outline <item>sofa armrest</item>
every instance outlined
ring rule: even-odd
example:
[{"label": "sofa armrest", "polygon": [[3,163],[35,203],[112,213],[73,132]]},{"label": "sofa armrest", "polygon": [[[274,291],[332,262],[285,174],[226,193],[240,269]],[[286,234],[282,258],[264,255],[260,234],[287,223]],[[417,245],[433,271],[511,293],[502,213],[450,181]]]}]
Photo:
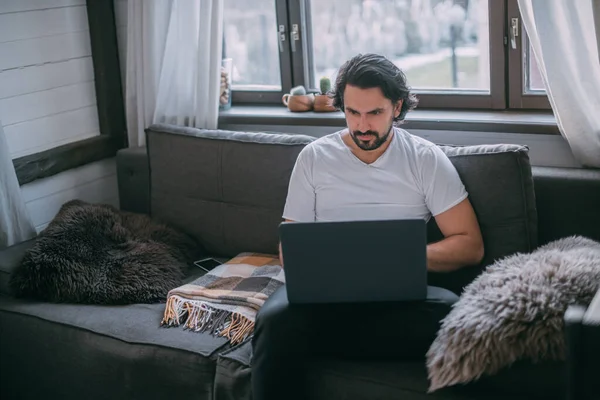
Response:
[{"label": "sofa armrest", "polygon": [[10,290],[9,285],[10,277],[15,269],[19,266],[27,250],[31,248],[35,243],[36,239],[35,238],[10,246],[6,248],[0,249],[0,294],[10,294]]},{"label": "sofa armrest", "polygon": [[597,378],[600,360],[600,317],[600,291],[599,289],[589,306],[573,305],[568,308],[565,314],[565,335],[567,354],[566,372],[567,376],[567,400],[588,400],[600,398],[600,382]]},{"label": "sofa armrest", "polygon": [[596,294],[592,301],[588,307],[583,318],[583,323],[586,325],[594,326],[592,325],[600,326],[600,288]]},{"label": "sofa armrest", "polygon": [[119,200],[121,210],[146,214],[150,214],[150,180],[148,160],[146,147],[136,147],[118,150],[116,158]]}]

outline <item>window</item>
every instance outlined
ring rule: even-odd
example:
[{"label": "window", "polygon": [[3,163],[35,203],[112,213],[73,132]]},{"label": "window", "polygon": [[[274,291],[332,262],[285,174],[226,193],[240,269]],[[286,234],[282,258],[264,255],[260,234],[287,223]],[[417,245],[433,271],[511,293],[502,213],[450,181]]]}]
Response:
[{"label": "window", "polygon": [[281,70],[277,53],[278,49],[278,41],[273,29],[277,23],[275,2],[271,0],[257,0],[250,2],[246,0],[226,0],[224,23],[224,54],[234,59],[234,68],[232,76],[232,88],[236,90],[281,91],[282,87]]},{"label": "window", "polygon": [[233,103],[280,103],[282,95],[295,86],[302,85],[313,92],[318,90],[320,77],[326,76],[334,80],[341,64],[358,53],[373,52],[385,55],[404,71],[410,85],[420,98],[420,108],[540,109],[549,107],[541,77],[521,23],[516,0],[257,0],[250,3],[243,0],[225,0],[224,43],[224,56],[233,59]]},{"label": "window", "polygon": [[509,29],[509,42],[507,47],[509,100],[508,108],[519,109],[549,109],[551,108],[545,92],[543,81],[532,49],[524,29],[521,23],[517,2],[509,0],[507,9]]}]

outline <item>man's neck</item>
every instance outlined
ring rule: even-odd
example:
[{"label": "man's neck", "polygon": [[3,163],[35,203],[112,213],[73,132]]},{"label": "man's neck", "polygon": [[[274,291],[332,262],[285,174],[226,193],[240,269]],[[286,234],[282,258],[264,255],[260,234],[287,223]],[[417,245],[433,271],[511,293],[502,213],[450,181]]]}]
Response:
[{"label": "man's neck", "polygon": [[348,129],[345,129],[342,135],[343,142],[349,147],[352,152],[358,159],[366,164],[372,164],[383,155],[390,145],[395,135],[394,128],[392,127],[389,135],[387,140],[380,147],[376,149],[371,151],[367,151],[360,148],[354,141],[350,135]]}]

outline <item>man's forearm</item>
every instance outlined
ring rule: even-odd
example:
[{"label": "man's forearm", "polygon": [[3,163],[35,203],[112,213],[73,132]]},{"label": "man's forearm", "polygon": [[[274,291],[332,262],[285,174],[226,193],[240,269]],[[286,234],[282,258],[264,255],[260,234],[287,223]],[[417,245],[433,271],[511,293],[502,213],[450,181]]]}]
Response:
[{"label": "man's forearm", "polygon": [[283,268],[283,260],[282,251],[281,242],[279,242],[279,259],[281,267]]},{"label": "man's forearm", "polygon": [[481,242],[468,235],[458,234],[446,238],[438,242],[427,245],[427,269],[434,272],[448,272],[453,271],[465,266],[478,264],[483,257],[483,246]]}]

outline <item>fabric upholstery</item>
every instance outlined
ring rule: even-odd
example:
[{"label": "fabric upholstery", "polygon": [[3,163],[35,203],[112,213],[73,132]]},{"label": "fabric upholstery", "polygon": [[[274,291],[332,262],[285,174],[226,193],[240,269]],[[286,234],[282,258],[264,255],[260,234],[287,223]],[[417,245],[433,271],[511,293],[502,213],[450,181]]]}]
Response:
[{"label": "fabric upholstery", "polygon": [[586,169],[543,167],[533,167],[535,187],[536,201],[539,219],[539,241],[541,245],[563,237],[574,235],[583,235],[595,240],[600,240],[600,169]]},{"label": "fabric upholstery", "polygon": [[[462,269],[456,272],[440,274],[429,273],[430,285],[448,288],[458,294],[486,267],[498,259],[519,252],[532,251],[537,245],[537,215],[533,182],[527,147],[518,145],[502,145],[441,146],[457,170],[469,194],[469,199],[476,213],[484,241],[485,253],[483,261],[479,266]],[[429,241],[440,240],[442,236],[433,218],[429,225]]]},{"label": "fabric upholstery", "polygon": [[[493,377],[486,377],[475,383],[462,387],[458,386],[427,394],[428,384],[424,364],[419,362],[356,362],[333,360],[315,360],[310,369],[308,386],[312,389],[310,398],[315,400],[338,399],[371,399],[376,400],[399,399],[422,400],[434,399],[455,400],[479,400],[483,399],[502,400],[563,400],[565,396],[564,366],[560,363],[547,363],[533,364],[526,362],[518,362],[511,367],[503,370]],[[380,351],[386,351],[383,345]]]},{"label": "fabric upholstery", "polygon": [[4,249],[0,250],[0,294],[10,294],[11,290],[9,284],[12,273],[17,269],[24,257],[27,250],[33,247],[35,243],[35,239],[31,239]]},{"label": "fabric upholstery", "polygon": [[117,152],[116,161],[118,166],[117,173],[120,208],[125,211],[149,214],[149,173],[147,152],[145,147],[134,147]]},{"label": "fabric upholstery", "polygon": [[164,304],[117,306],[89,306],[18,301],[7,297],[0,297],[0,331],[2,335],[0,342],[0,399],[29,398],[94,399],[139,399],[188,398],[211,399],[215,374],[215,358],[219,352],[227,350],[225,338],[217,338],[210,335],[160,327]]},{"label": "fabric upholstery", "polygon": [[[276,253],[278,241],[277,228],[280,222],[290,176],[299,151],[315,138],[301,135],[270,134],[250,132],[215,131],[154,124],[146,131],[150,170],[151,213],[193,234],[210,252],[231,256],[247,251],[269,253]],[[478,146],[441,146],[457,169],[470,195],[484,235],[486,254],[483,265],[449,274],[428,274],[432,285],[444,287],[457,293],[495,259],[520,251],[535,249],[537,237],[537,218],[530,165],[526,147],[515,145],[482,145]],[[429,231],[431,242],[442,237],[433,219]],[[514,194],[509,197],[505,196],[506,190]]]},{"label": "fabric upholstery", "polygon": [[159,125],[154,125],[147,130],[147,145],[149,157],[150,173],[151,214],[175,225],[199,239],[208,252],[232,257],[243,252],[251,252],[276,254],[278,247],[277,229],[280,223],[287,191],[287,185],[297,156],[303,146],[315,139],[309,136],[223,131],[215,131]]}]

